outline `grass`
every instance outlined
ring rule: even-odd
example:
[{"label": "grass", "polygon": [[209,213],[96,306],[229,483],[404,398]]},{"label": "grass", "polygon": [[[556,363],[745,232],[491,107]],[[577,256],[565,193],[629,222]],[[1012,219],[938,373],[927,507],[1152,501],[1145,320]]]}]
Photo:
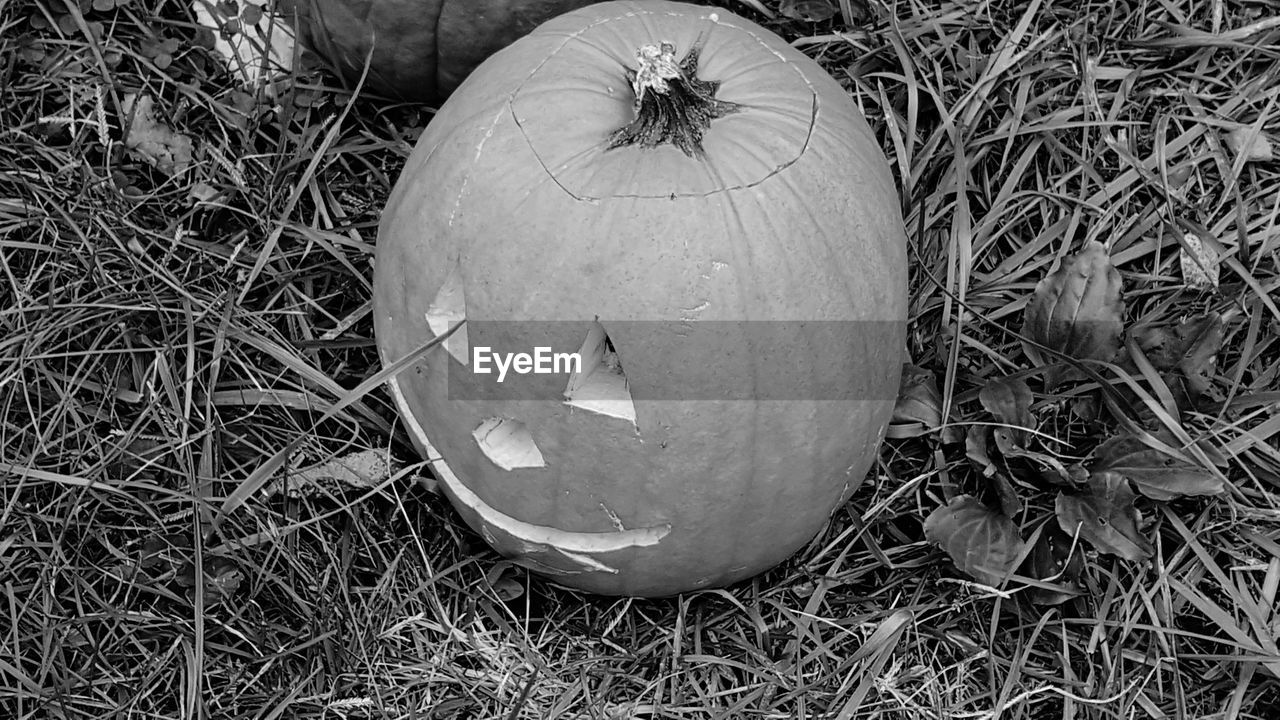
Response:
[{"label": "grass", "polygon": [[[1022,313],[1041,277],[1085,241],[1103,241],[1125,284],[1127,326],[1158,325],[1210,310],[1223,314],[1226,331],[1202,406],[1180,410],[1157,375],[1119,364],[1097,366],[1101,382],[1132,390],[1131,417],[1082,419],[1092,385],[1035,394],[1040,426],[1068,461],[1088,456],[1105,430],[1123,421],[1180,432],[1222,459],[1229,493],[1140,506],[1155,556],[1145,565],[1089,553],[1080,596],[1054,607],[1033,603],[1018,582],[996,589],[968,581],[922,533],[924,517],[978,480],[962,449],[935,433],[885,443],[877,471],[812,544],[783,566],[737,586],[655,601],[589,597],[556,587],[494,556],[441,499],[398,425],[386,392],[360,388],[378,369],[369,314],[370,270],[379,210],[431,108],[352,98],[323,73],[303,73],[269,93],[240,91],[181,3],[146,0],[0,2],[0,691],[0,717],[421,718],[1274,718],[1279,711],[1280,451],[1280,166],[1233,150],[1240,134],[1280,138],[1280,27],[1273,2],[832,2],[833,17],[815,23],[787,18],[774,0],[725,2],[786,37],[844,82],[876,129],[900,185],[911,245],[911,360],[938,378],[941,413],[951,429],[984,422],[977,393],[990,378],[1032,370],[1019,341]],[[246,493],[274,455],[303,467],[372,450],[394,458],[393,472],[369,488],[327,487],[309,495]],[[152,96],[159,119],[192,140],[190,165],[170,176],[121,144],[131,93]],[[1189,288],[1179,265],[1190,235],[1222,255],[1218,288]],[[1045,498],[1031,497],[1027,517],[1045,509]]]}]

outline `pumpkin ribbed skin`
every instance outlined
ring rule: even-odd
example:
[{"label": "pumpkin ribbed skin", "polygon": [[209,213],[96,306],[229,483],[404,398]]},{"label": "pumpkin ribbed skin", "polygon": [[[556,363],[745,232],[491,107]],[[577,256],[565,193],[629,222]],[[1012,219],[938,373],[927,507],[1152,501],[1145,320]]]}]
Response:
[{"label": "pumpkin ribbed skin", "polygon": [[593,0],[291,0],[301,36],[308,47],[334,64],[353,85],[359,79],[370,50],[373,46],[367,85],[382,94],[414,101],[430,101],[446,96],[482,61],[549,18],[588,4]]},{"label": "pumpkin ribbed skin", "polygon": [[[636,424],[546,400],[514,402],[469,395],[456,360],[437,346],[392,383],[393,396],[420,450],[433,459],[444,489],[465,520],[498,550],[563,584],[605,594],[660,596],[734,582],[770,568],[810,541],[869,471],[893,407],[904,355],[906,308],[906,240],[895,187],[877,141],[846,91],[814,62],[768,31],[725,10],[670,2],[606,2],[555,18],[485,62],[458,89],[424,131],[389,200],[379,228],[374,285],[375,334],[384,362],[399,360],[433,336],[425,315],[452,273],[461,278],[472,345],[576,350],[597,317],[617,350],[635,401]],[[705,158],[690,157],[671,146],[605,148],[610,134],[634,118],[633,95],[623,70],[634,67],[637,46],[671,40],[682,53],[702,41],[698,78],[721,81],[716,98],[740,104],[740,111],[713,121],[703,139]],[[524,422],[546,465],[503,470],[477,446],[476,428],[495,416]],[[848,334],[813,334],[803,347],[766,348],[750,329],[760,322],[837,322]],[[748,395],[768,396],[782,356],[795,397],[718,400],[700,392],[699,379],[742,378]],[[847,399],[826,399],[804,390],[834,375],[848,381]],[[703,323],[726,331],[711,344],[689,347]],[[564,388],[564,375],[545,380]]]}]

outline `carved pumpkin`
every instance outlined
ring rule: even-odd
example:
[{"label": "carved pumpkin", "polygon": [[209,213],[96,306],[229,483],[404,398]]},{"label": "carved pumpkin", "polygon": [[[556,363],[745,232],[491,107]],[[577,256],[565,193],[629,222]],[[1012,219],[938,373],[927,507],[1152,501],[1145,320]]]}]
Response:
[{"label": "carved pumpkin", "polygon": [[551,17],[590,4],[591,0],[287,0],[295,17],[294,23],[305,45],[334,65],[353,86],[359,78],[368,57],[370,66],[366,86],[386,95],[414,101],[431,101],[448,95],[481,61]]},{"label": "carved pumpkin", "polygon": [[[894,405],[906,340],[906,241],[898,197],[882,150],[853,101],[832,77],[773,33],[722,9],[667,2],[607,2],[557,17],[489,59],[448,99],[421,137],[391,195],[379,228],[374,281],[375,333],[385,364],[421,353],[390,385],[401,416],[461,516],[499,552],[565,585],[605,594],[660,596],[736,582],[781,562],[813,538],[869,472]],[[497,356],[524,351],[527,359],[508,363],[506,380],[497,382]],[[580,366],[546,360],[552,353],[578,354]],[[456,328],[442,343],[422,352],[423,343]]]}]

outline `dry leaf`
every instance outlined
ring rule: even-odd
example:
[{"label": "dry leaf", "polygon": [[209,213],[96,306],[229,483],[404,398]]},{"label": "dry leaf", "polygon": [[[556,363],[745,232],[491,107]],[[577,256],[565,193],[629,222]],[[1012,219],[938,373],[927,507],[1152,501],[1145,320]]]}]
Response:
[{"label": "dry leaf", "polygon": [[125,144],[132,152],[168,175],[176,175],[186,170],[192,159],[192,142],[190,138],[173,130],[159,121],[156,114],[153,100],[149,95],[130,93],[123,96],[123,109],[130,122]]},{"label": "dry leaf", "polygon": [[[1079,252],[1064,259],[1059,267],[1039,282],[1024,315],[1023,334],[1030,340],[1077,360],[1112,361],[1121,346],[1124,308],[1120,275],[1113,266],[1105,246],[1095,240]],[[1070,369],[1060,370],[1055,368],[1046,372],[1046,388],[1053,388],[1062,380],[1072,376]],[[1027,344],[1027,354],[1039,365],[1046,365],[1037,348]]]},{"label": "dry leaf", "polygon": [[199,182],[192,186],[188,194],[188,197],[198,203],[208,203],[215,199],[219,194],[216,189],[204,182]]},{"label": "dry leaf", "polygon": [[1243,156],[1247,162],[1271,162],[1274,158],[1273,144],[1265,134],[1249,126],[1240,126],[1231,130],[1225,138],[1226,143],[1237,156]]},{"label": "dry leaf", "polygon": [[1213,248],[1204,243],[1194,234],[1182,234],[1179,253],[1180,267],[1186,286],[1196,289],[1216,289],[1219,284],[1219,256]]},{"label": "dry leaf", "polygon": [[1010,518],[994,511],[971,495],[960,495],[952,499],[948,504],[933,511],[926,520],[924,529],[926,539],[942,548],[960,570],[983,583],[992,586],[1000,585],[1010,570],[1014,568],[1024,547],[1024,541],[1017,527]]},{"label": "dry leaf", "polygon": [[322,464],[291,472],[269,484],[263,491],[268,497],[284,492],[290,497],[295,498],[325,493],[336,494],[352,489],[367,490],[382,484],[395,472],[395,467],[387,450],[370,449],[331,460]]},{"label": "dry leaf", "polygon": [[1186,162],[1168,170],[1167,174],[1168,188],[1176,190],[1180,188],[1191,178],[1193,172],[1196,167],[1194,163],[1190,162]]},{"label": "dry leaf", "polygon": [[498,598],[505,602],[517,599],[524,594],[524,587],[520,575],[515,569],[515,564],[506,560],[495,563],[486,574],[486,580]]},{"label": "dry leaf", "polygon": [[1165,501],[1184,496],[1198,496],[1220,494],[1226,491],[1224,480],[1209,470],[1168,455],[1148,446],[1137,437],[1130,435],[1118,435],[1109,439],[1097,448],[1090,470],[1093,474],[1112,472],[1127,478],[1133,482],[1141,494],[1154,500]]},{"label": "dry leaf", "polygon": [[919,436],[935,429],[941,424],[941,397],[933,372],[908,364],[904,364],[901,385],[887,436],[896,439]]},{"label": "dry leaf", "polygon": [[1074,535],[1077,531],[1099,551],[1115,555],[1131,561],[1142,561],[1151,557],[1153,549],[1138,529],[1139,514],[1134,504],[1136,497],[1124,477],[1114,472],[1106,471],[1092,474],[1089,480],[1089,492],[1084,494],[1058,494],[1055,506],[1060,527],[1066,533]]}]

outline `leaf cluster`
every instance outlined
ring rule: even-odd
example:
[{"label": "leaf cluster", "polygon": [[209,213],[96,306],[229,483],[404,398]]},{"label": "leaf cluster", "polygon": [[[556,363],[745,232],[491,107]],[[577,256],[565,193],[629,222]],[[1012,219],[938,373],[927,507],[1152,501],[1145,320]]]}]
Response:
[{"label": "leaf cluster", "polygon": [[926,368],[906,367],[890,438],[934,438],[956,461],[944,475],[943,494],[948,500],[930,513],[924,525],[926,539],[942,548],[961,572],[986,585],[1000,586],[1011,580],[1022,583],[1036,602],[1060,603],[1082,592],[1089,558],[1108,556],[1139,563],[1150,560],[1155,552],[1146,520],[1153,506],[1187,497],[1220,495],[1228,490],[1223,461],[1207,442],[1195,442],[1188,420],[1223,400],[1216,383],[1217,357],[1228,331],[1222,314],[1210,311],[1172,322],[1126,326],[1122,278],[1103,243],[1093,242],[1063,260],[1038,283],[1023,312],[1022,341],[1029,368],[1006,375],[976,379],[976,388],[956,398],[962,420],[949,423],[936,379]]}]

